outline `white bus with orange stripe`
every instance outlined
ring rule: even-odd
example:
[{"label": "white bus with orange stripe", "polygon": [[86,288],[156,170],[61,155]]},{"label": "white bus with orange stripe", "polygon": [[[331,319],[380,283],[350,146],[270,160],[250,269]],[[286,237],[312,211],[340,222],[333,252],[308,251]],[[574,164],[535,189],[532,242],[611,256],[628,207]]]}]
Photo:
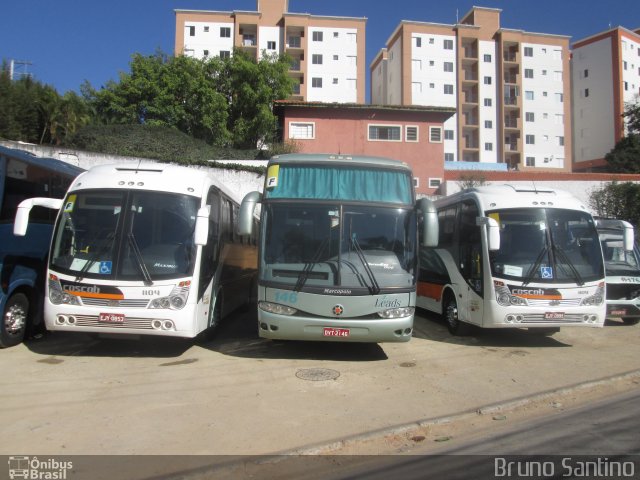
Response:
[{"label": "white bus with orange stripe", "polygon": [[437,248],[421,248],[417,306],[443,315],[452,334],[467,334],[471,325],[486,328],[526,328],[539,333],[551,334],[566,326],[602,327],[606,316],[604,262],[594,220],[585,205],[567,192],[555,189],[524,188],[507,185],[495,185],[468,189],[434,202],[439,217],[439,239]]},{"label": "white bus with orange stripe", "polygon": [[[59,210],[50,250],[44,312],[47,329],[78,332],[171,336],[192,338],[208,329],[213,330],[224,316],[251,299],[257,273],[257,242],[255,237],[238,235],[236,229],[239,202],[208,169],[146,163],[97,166],[82,174],[72,183],[64,200],[55,205],[50,201],[45,205]],[[15,234],[25,234],[30,207],[40,204],[39,199],[29,199],[18,207],[14,229]]]}]

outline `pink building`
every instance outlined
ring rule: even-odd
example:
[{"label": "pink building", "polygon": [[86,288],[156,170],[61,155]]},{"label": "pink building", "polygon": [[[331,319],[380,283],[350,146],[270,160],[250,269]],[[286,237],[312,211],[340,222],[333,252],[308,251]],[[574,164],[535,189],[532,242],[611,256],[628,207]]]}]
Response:
[{"label": "pink building", "polygon": [[294,142],[299,153],[330,153],[348,155],[364,155],[390,158],[403,161],[412,167],[417,194],[434,194],[444,179],[444,144],[443,123],[455,113],[454,108],[434,107],[351,104],[315,103],[290,101],[276,102],[274,109],[280,120],[283,142]]}]

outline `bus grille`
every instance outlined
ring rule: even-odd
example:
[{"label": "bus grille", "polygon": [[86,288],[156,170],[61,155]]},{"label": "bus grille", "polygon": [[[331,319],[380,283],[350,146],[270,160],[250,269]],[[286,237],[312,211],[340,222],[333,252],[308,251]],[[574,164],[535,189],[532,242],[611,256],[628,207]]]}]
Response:
[{"label": "bus grille", "polygon": [[531,313],[529,314],[524,314],[523,317],[522,324],[549,323],[565,323],[569,324],[576,323],[584,323],[584,314],[577,314],[565,313],[564,318],[560,319],[549,320],[544,318],[545,317],[544,313],[535,314]]},{"label": "bus grille", "polygon": [[126,317],[124,323],[113,323],[101,322],[98,320],[99,316],[79,315],[74,315],[75,319],[76,319],[75,326],[90,327],[98,327],[124,329],[152,329],[151,319],[147,318]]},{"label": "bus grille", "polygon": [[555,300],[549,301],[551,300],[537,300],[527,299],[528,305],[533,306],[538,306],[542,307],[549,306],[566,306],[571,307],[576,306],[580,306],[581,299],[577,298],[575,299]]},{"label": "bus grille", "polygon": [[82,298],[82,303],[87,306],[106,307],[112,307],[116,308],[120,307],[137,308],[147,308],[149,300],[145,299],[136,299],[114,300],[105,299],[87,298]]}]

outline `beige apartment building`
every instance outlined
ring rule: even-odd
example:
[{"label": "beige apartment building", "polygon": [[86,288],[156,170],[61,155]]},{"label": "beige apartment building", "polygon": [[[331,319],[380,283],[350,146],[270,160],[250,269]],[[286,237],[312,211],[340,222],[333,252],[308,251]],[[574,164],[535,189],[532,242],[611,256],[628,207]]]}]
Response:
[{"label": "beige apartment building", "polygon": [[503,28],[500,23],[500,9],[474,7],[454,25],[403,20],[370,65],[372,104],[419,105],[455,108],[458,113],[445,122],[443,136],[445,162],[463,161],[490,164],[506,163],[510,170],[533,171],[571,171],[572,152],[570,94],[569,37]]},{"label": "beige apartment building", "polygon": [[264,55],[287,53],[294,61],[289,73],[295,82],[293,100],[320,102],[365,103],[365,37],[366,18],[317,16],[306,13],[293,13],[288,11],[288,0],[257,0],[256,11],[222,11],[176,10],[175,55],[183,54],[199,58],[218,56],[223,57],[232,55],[235,48],[240,48],[257,59]]}]

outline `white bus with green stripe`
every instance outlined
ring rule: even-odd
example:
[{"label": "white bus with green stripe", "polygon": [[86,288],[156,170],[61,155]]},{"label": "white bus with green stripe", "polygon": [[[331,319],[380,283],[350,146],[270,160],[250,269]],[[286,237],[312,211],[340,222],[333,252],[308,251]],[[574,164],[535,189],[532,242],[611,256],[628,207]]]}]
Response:
[{"label": "white bus with green stripe", "polygon": [[416,296],[418,237],[418,227],[420,221],[425,245],[437,240],[437,218],[430,202],[425,199],[416,204],[411,168],[405,163],[385,158],[329,155],[292,154],[273,157],[269,162],[263,194],[251,191],[242,202],[239,223],[240,233],[250,234],[255,223],[251,221],[256,203],[261,203],[261,229],[259,237],[258,328],[260,337],[275,339],[362,342],[407,342],[412,336]]}]

